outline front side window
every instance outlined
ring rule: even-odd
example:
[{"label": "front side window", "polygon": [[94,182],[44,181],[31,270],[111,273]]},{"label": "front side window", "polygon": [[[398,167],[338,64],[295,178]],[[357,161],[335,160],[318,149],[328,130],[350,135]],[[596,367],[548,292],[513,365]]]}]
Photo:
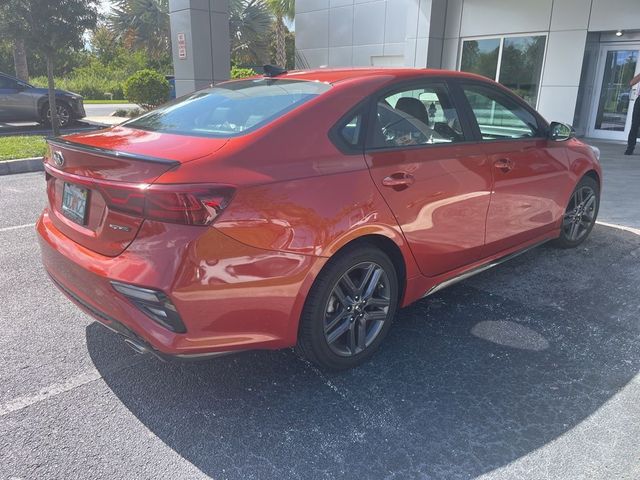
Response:
[{"label": "front side window", "polygon": [[403,90],[378,99],[372,137],[369,145],[374,148],[386,148],[459,142],[464,140],[463,132],[460,124],[458,115],[445,84],[435,84],[421,88],[415,88]]},{"label": "front side window", "polygon": [[177,100],[124,124],[131,128],[167,133],[216,137],[229,137],[241,135],[264,125],[320,95],[331,88],[327,83],[297,80],[261,78],[257,79],[229,82],[206,90],[202,90]]},{"label": "front side window", "polygon": [[475,117],[483,140],[514,139],[538,136],[538,123],[534,115],[504,94],[493,88],[479,85],[464,85],[463,90]]},{"label": "front side window", "polygon": [[466,40],[463,41],[460,69],[467,72],[479,74],[496,81],[511,89],[533,107],[536,106],[546,43],[546,36],[542,35],[534,36],[519,36],[498,38]]}]

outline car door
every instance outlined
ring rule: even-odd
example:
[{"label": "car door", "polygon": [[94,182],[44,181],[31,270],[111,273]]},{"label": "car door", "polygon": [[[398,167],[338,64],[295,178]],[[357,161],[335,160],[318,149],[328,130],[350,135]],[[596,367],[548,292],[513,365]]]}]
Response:
[{"label": "car door", "polygon": [[493,177],[493,190],[487,217],[486,232],[486,255],[492,255],[541,236],[557,227],[566,207],[565,202],[566,186],[569,181],[568,160],[563,146],[547,139],[546,128],[535,114],[514,97],[496,86],[478,82],[460,85],[470,110],[475,129],[490,163]]},{"label": "car door", "polygon": [[380,94],[374,101],[369,122],[365,155],[374,182],[395,215],[422,273],[427,276],[434,276],[481,259],[484,245],[486,215],[488,210],[492,177],[486,156],[468,137],[469,126],[465,118],[460,116],[445,80],[426,80]]},{"label": "car door", "polygon": [[26,85],[10,77],[0,75],[0,121],[12,121],[35,120],[34,101],[28,93],[25,93]]}]

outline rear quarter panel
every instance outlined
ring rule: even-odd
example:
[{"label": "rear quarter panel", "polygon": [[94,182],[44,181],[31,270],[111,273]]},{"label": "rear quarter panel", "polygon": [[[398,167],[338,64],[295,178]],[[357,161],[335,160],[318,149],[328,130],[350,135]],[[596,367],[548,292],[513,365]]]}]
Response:
[{"label": "rear quarter panel", "polygon": [[156,183],[217,182],[236,185],[238,189],[232,203],[215,222],[214,227],[240,242],[257,248],[318,256],[329,257],[348,242],[363,235],[376,234],[390,238],[402,250],[408,275],[419,274],[395,219],[373,184],[363,154],[344,155],[329,139],[328,132],[339,119],[369,94],[394,78],[390,75],[340,82],[327,93],[253,133],[231,139],[226,146],[213,156],[184,164],[160,177]]}]

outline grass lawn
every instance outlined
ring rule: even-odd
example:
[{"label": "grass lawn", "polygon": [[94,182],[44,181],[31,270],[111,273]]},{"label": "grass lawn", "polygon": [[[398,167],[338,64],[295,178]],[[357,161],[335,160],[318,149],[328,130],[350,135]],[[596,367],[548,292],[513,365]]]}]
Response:
[{"label": "grass lawn", "polygon": [[86,99],[82,102],[85,104],[127,104],[130,103],[126,100],[88,100]]},{"label": "grass lawn", "polygon": [[0,136],[0,161],[24,158],[43,156],[46,150],[46,144],[42,136],[32,135],[34,136]]}]

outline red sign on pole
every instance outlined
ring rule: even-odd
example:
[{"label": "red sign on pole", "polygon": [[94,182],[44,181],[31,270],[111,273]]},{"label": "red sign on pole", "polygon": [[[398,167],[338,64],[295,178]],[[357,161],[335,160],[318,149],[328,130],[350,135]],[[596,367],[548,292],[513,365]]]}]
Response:
[{"label": "red sign on pole", "polygon": [[178,55],[179,59],[186,59],[187,55],[186,44],[186,38],[184,33],[178,33],[177,36],[178,51]]}]

